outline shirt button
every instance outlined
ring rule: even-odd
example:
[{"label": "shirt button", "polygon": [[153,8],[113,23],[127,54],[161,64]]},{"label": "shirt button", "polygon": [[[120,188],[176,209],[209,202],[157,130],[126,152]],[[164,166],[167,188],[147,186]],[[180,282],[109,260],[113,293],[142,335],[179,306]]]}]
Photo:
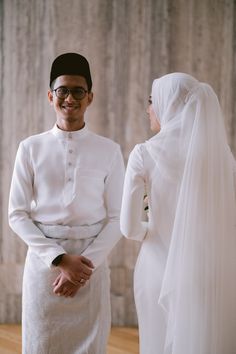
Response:
[{"label": "shirt button", "polygon": [[67,163],[69,164],[67,165],[72,166],[72,163],[70,162]]},{"label": "shirt button", "polygon": [[68,135],[69,140],[70,139],[72,139],[72,134],[70,132]]},{"label": "shirt button", "polygon": [[72,178],[68,178],[68,182],[71,182],[72,180]]},{"label": "shirt button", "polygon": [[69,153],[72,153],[74,151],[71,149],[70,148]]}]

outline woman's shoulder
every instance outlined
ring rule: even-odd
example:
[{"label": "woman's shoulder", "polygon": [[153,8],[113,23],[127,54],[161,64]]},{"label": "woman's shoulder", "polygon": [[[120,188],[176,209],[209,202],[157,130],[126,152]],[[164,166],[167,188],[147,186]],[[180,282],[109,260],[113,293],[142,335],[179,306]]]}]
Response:
[{"label": "woman's shoulder", "polygon": [[131,152],[132,155],[138,156],[142,158],[143,158],[143,155],[144,157],[146,150],[147,152],[146,147],[146,143],[138,143],[140,144],[136,144]]},{"label": "woman's shoulder", "polygon": [[142,143],[136,144],[130,154],[130,157],[133,159],[137,159],[143,162],[143,164],[149,163],[147,164],[149,165],[150,156],[147,145],[147,142]]},{"label": "woman's shoulder", "polygon": [[129,160],[132,165],[134,165],[141,170],[141,169],[147,173],[148,173],[154,169],[156,165],[154,160],[150,154],[148,146],[149,140],[148,141],[135,145],[130,155]]},{"label": "woman's shoulder", "polygon": [[129,156],[129,161],[128,163],[130,168],[131,168],[137,171],[144,173],[144,171],[146,171],[148,165],[146,160],[147,158],[147,152],[145,143],[141,143],[135,145]]}]

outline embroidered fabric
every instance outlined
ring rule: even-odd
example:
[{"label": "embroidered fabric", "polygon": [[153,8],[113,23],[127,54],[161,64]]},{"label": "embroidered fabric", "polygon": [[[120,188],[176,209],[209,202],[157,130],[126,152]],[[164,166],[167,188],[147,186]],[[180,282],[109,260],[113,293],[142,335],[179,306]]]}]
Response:
[{"label": "embroidered fabric", "polygon": [[93,237],[99,234],[103,227],[103,223],[98,223],[90,225],[79,226],[57,225],[49,225],[38,222],[34,222],[36,225],[42,232],[46,237],[57,239],[62,239],[66,240],[75,239],[85,239]]}]

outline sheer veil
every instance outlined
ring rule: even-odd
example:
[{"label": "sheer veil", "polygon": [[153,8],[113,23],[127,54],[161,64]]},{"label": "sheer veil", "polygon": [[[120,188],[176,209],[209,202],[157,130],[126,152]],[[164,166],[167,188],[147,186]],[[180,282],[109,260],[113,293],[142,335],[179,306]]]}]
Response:
[{"label": "sheer veil", "polygon": [[159,218],[159,233],[165,243],[168,238],[169,249],[159,301],[165,310],[167,322],[166,353],[179,354],[232,354],[236,352],[236,224],[235,161],[228,145],[221,109],[216,95],[210,86],[195,79],[189,75],[180,73],[172,73],[154,81],[152,88],[152,98],[154,110],[161,123],[161,132],[146,142],[147,149],[155,162],[155,174],[159,208],[157,218]]}]

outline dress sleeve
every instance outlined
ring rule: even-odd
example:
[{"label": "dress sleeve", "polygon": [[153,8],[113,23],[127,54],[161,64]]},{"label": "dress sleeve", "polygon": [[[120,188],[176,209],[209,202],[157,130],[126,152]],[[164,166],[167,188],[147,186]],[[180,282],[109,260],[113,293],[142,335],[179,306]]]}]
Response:
[{"label": "dress sleeve", "polygon": [[111,163],[110,171],[105,181],[105,186],[104,201],[106,206],[107,214],[107,222],[102,230],[96,238],[88,247],[82,254],[93,262],[94,266],[96,267],[103,263],[112,249],[116,244],[122,236],[120,230],[119,221],[120,223],[120,212],[122,195],[124,176],[124,163],[120,148],[116,150],[115,155]]},{"label": "dress sleeve", "polygon": [[145,190],[145,174],[141,149],[141,145],[136,145],[129,157],[125,178],[123,194],[121,213],[121,230],[124,236],[131,239],[139,241],[143,240],[146,234],[147,230],[147,222],[142,222],[143,208],[143,201]]},{"label": "dress sleeve", "polygon": [[32,165],[29,160],[27,152],[22,142],[19,146],[16,157],[11,184],[9,202],[9,224],[12,229],[30,248],[36,254],[50,267],[52,265],[52,261],[60,254],[65,253],[64,249],[53,240],[45,237],[43,234],[35,224],[31,218],[31,204],[33,200],[33,191],[34,175]]}]

